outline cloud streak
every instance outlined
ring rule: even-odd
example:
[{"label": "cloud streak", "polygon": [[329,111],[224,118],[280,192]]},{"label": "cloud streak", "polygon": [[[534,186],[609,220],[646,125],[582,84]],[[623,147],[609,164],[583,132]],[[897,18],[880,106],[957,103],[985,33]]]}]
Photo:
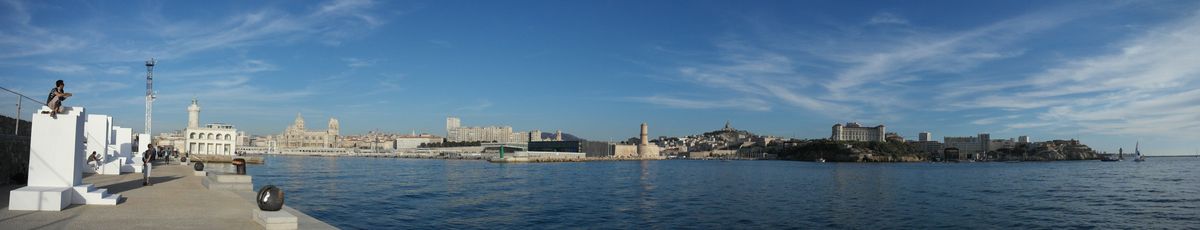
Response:
[{"label": "cloud streak", "polygon": [[764,101],[756,98],[738,99],[712,100],[702,100],[688,99],[659,95],[627,98],[628,100],[672,108],[691,109],[733,109],[755,111],[770,111],[771,107]]}]

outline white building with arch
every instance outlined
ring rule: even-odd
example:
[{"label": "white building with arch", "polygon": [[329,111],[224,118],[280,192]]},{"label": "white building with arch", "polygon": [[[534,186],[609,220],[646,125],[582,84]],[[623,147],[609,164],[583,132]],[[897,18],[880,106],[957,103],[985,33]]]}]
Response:
[{"label": "white building with arch", "polygon": [[240,137],[236,129],[233,125],[218,123],[212,123],[202,127],[198,127],[200,108],[196,99],[193,99],[192,104],[188,107],[189,115],[189,123],[183,134],[186,140],[183,151],[190,154],[209,155],[235,155],[237,148],[237,144]]}]

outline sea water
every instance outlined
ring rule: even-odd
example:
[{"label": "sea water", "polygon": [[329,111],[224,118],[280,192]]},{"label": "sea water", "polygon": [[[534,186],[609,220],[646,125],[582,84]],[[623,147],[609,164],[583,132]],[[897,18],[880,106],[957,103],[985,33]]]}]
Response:
[{"label": "sea water", "polygon": [[894,228],[1009,228],[1197,228],[1200,224],[1200,158],[1151,158],[1145,162],[1076,161],[1005,163],[821,163],[786,161],[713,161],[695,160],[617,161],[571,163],[499,164],[483,161],[337,157],[268,156],[265,165],[250,166],[256,188],[272,183],[286,191],[286,204],[339,228],[356,229],[647,229],[693,228],[704,229],[748,228],[753,229],[808,228],[861,229]]}]

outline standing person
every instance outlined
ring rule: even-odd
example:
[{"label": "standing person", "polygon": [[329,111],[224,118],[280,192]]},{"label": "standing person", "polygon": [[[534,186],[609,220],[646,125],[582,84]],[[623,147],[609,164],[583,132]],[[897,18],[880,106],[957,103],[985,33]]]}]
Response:
[{"label": "standing person", "polygon": [[152,168],[152,164],[151,161],[153,156],[156,152],[153,144],[147,144],[147,150],[144,151],[143,156],[143,169],[144,179],[143,186],[151,186],[150,180],[150,176]]},{"label": "standing person", "polygon": [[51,117],[57,119],[57,114],[62,112],[61,109],[62,101],[69,97],[73,94],[64,92],[65,84],[63,80],[57,80],[56,85],[50,92],[47,99],[46,104],[51,109],[50,114]]},{"label": "standing person", "polygon": [[170,155],[170,151],[164,148],[164,150],[162,151],[162,155],[164,156],[165,163],[166,162],[169,166],[171,157]]}]

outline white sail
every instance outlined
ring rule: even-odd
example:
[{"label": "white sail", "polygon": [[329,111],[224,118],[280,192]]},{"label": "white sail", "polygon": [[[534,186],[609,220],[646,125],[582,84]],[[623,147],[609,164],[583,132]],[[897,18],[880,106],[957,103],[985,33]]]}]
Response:
[{"label": "white sail", "polygon": [[1140,142],[1139,142],[1135,144],[1135,154],[1139,157],[1137,158],[1141,158],[1140,147]]},{"label": "white sail", "polygon": [[1140,142],[1138,142],[1135,146],[1135,155],[1137,156],[1134,161],[1137,162],[1141,162],[1145,160],[1145,158],[1140,152]]}]

